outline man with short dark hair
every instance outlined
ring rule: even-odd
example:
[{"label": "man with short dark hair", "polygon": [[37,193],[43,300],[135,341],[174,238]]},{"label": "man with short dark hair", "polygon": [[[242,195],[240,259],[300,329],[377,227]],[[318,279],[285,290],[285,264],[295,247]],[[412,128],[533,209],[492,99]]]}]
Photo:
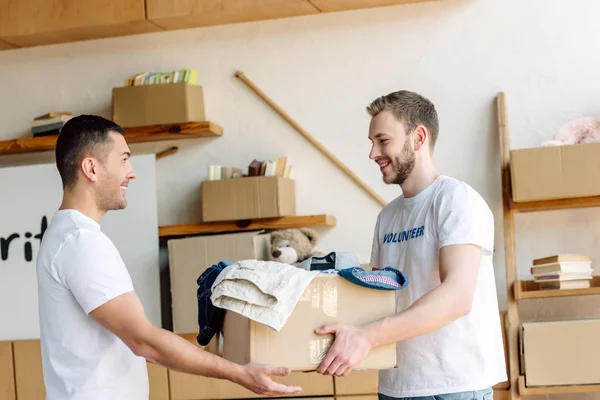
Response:
[{"label": "man with short dark hair", "polygon": [[287,369],[255,364],[238,365],[205,351],[173,333],[154,326],[147,320],[141,303],[135,293],[129,273],[114,244],[101,230],[100,221],[109,210],[123,209],[127,206],[126,193],[130,182],[136,175],[130,163],[130,152],[122,130],[117,124],[98,116],[83,115],[70,119],[63,127],[56,144],[56,163],[64,188],[63,200],[44,235],[37,259],[37,268],[42,358],[47,400],[69,399],[102,400],[112,399],[147,400],[150,394],[146,365],[146,359],[176,371],[229,380],[260,394],[267,396],[297,393],[301,388],[282,385],[271,380],[270,375],[285,376],[291,372]]},{"label": "man with short dark hair", "polygon": [[399,185],[403,194],[392,201],[380,212],[376,222],[370,265],[374,270],[390,266],[405,272],[408,278],[408,286],[396,294],[397,314],[361,327],[336,324],[317,329],[318,334],[335,334],[335,341],[316,372],[344,377],[376,346],[397,343],[397,368],[379,372],[379,399],[384,400],[407,398],[455,400],[490,400],[493,396],[492,386],[507,379],[493,265],[494,239],[494,217],[484,199],[465,182],[437,173],[432,160],[432,152],[438,136],[438,117],[434,106],[428,99],[414,92],[398,91],[376,99],[366,108],[371,116],[369,138],[372,143],[370,158],[378,164],[385,183]]}]

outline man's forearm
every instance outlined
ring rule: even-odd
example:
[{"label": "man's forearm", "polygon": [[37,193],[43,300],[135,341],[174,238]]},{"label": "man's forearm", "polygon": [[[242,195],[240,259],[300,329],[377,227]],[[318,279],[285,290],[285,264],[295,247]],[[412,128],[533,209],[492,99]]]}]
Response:
[{"label": "man's forearm", "polygon": [[154,328],[152,333],[145,338],[144,342],[141,346],[140,355],[153,362],[173,370],[198,375],[209,377],[229,380],[238,383],[240,377],[243,373],[243,369],[237,364],[233,363],[202,349],[179,336],[169,331],[158,328]]},{"label": "man's forearm", "polygon": [[395,343],[429,333],[442,327],[470,312],[470,298],[461,294],[459,290],[448,282],[442,284],[425,295],[404,311],[365,326],[365,330],[371,342],[374,347]]}]

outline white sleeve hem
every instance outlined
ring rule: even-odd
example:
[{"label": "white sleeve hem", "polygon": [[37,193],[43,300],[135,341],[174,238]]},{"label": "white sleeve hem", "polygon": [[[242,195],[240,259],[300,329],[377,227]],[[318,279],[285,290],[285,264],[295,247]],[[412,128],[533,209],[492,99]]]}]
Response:
[{"label": "white sleeve hem", "polygon": [[95,301],[85,305],[85,307],[82,307],[85,313],[88,314],[94,310],[112,300],[121,295],[134,291],[133,287],[128,285],[121,288],[103,296]]}]

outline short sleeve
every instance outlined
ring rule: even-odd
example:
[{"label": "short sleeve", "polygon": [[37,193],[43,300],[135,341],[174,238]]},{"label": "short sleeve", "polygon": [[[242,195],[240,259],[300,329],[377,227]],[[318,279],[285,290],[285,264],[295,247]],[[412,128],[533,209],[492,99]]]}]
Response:
[{"label": "short sleeve", "polygon": [[459,244],[473,244],[481,247],[483,254],[490,255],[494,253],[494,222],[493,215],[486,202],[475,190],[465,183],[460,183],[451,189],[440,198],[437,220],[438,237],[440,249],[445,246]]},{"label": "short sleeve", "polygon": [[379,254],[380,250],[379,237],[379,226],[380,216],[378,216],[375,227],[373,237],[371,253],[369,266],[373,269],[381,268],[379,264]]},{"label": "short sleeve", "polygon": [[107,236],[100,232],[86,231],[81,231],[66,240],[55,262],[58,274],[71,292],[86,314],[112,299],[134,289],[130,276],[116,248]]}]

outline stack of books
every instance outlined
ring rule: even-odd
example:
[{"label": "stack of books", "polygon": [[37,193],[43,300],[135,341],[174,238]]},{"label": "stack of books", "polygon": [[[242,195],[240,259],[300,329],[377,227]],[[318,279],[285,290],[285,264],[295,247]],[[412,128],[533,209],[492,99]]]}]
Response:
[{"label": "stack of books", "polygon": [[531,268],[531,273],[535,282],[538,282],[540,289],[574,289],[589,288],[593,275],[593,269],[591,265],[591,260],[587,254],[562,254],[533,260],[533,264]]},{"label": "stack of books", "polygon": [[186,83],[196,85],[198,80],[198,71],[193,69],[183,69],[169,72],[154,72],[156,73],[145,72],[139,73],[127,78],[125,82],[125,86],[156,85],[154,84]]},{"label": "stack of books", "polygon": [[247,177],[260,176],[278,176],[293,179],[292,174],[292,167],[290,158],[287,155],[273,160],[259,161],[255,159],[249,164],[247,174],[243,173],[242,169],[230,166],[216,165],[209,165],[208,170],[208,180],[215,180]]},{"label": "stack of books", "polygon": [[34,137],[42,136],[57,135],[59,134],[61,129],[68,120],[72,118],[72,112],[50,112],[50,113],[37,117],[33,120],[31,128],[32,133]]}]

